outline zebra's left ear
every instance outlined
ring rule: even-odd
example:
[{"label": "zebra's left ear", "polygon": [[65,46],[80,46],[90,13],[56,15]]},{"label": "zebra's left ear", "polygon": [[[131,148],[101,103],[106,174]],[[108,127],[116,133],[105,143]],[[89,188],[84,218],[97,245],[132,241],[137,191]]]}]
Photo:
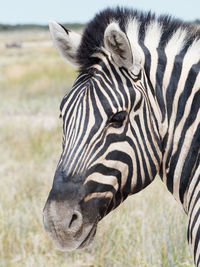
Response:
[{"label": "zebra's left ear", "polygon": [[137,54],[133,55],[132,48],[129,40],[126,34],[121,30],[119,26],[116,22],[112,22],[112,23],[108,25],[105,31],[104,36],[104,40],[105,48],[111,52],[113,59],[117,65],[121,67],[122,66],[127,68],[128,69],[134,69],[138,71],[140,68],[140,59]]}]

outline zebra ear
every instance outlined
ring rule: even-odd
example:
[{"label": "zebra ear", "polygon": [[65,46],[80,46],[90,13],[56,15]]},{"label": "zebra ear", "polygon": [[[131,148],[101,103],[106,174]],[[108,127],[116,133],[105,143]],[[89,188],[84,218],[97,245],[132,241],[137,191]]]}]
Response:
[{"label": "zebra ear", "polygon": [[78,62],[77,64],[76,59],[77,50],[79,46],[81,39],[81,35],[71,31],[64,28],[64,26],[60,25],[57,23],[53,21],[50,21],[49,24],[49,28],[53,42],[55,46],[61,55],[67,62],[76,67],[78,66]]},{"label": "zebra ear", "polygon": [[113,59],[118,66],[122,66],[127,68],[128,69],[134,69],[140,65],[138,61],[138,55],[134,57],[131,46],[130,42],[126,34],[121,30],[119,26],[116,22],[112,22],[112,23],[108,25],[105,31],[104,36],[104,40],[105,48],[111,52]]}]

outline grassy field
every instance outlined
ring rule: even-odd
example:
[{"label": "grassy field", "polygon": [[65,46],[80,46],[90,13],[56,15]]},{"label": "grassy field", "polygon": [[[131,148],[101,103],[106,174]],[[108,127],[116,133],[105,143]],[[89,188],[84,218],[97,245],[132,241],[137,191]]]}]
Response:
[{"label": "grassy field", "polygon": [[[63,95],[69,90],[76,75],[75,71],[68,67],[49,43],[49,36],[47,32],[0,33],[0,97],[1,101],[0,110],[0,231],[0,267],[35,267],[72,266],[77,267],[81,266],[95,267],[99,266],[110,267],[133,266],[140,267],[188,267],[193,265],[186,239],[186,227],[187,219],[182,209],[168,192],[159,179],[142,192],[130,198],[123,204],[100,222],[95,240],[89,248],[69,253],[65,253],[57,251],[43,230],[42,221],[42,212],[44,204],[51,186],[54,173],[61,151],[61,134],[62,123],[59,119],[59,105]],[[4,49],[4,43],[19,39],[24,42],[24,47],[20,49]]]}]

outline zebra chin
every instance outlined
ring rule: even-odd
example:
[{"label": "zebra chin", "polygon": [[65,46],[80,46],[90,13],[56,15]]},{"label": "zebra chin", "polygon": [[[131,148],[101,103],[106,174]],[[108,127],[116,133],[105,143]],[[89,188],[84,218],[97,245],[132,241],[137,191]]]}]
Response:
[{"label": "zebra chin", "polygon": [[84,235],[81,241],[81,238],[75,239],[77,238],[72,238],[68,236],[64,235],[59,238],[55,235],[54,237],[52,234],[49,235],[53,243],[58,250],[65,252],[69,251],[73,251],[77,249],[82,249],[87,247],[91,244],[94,239],[96,232],[96,228],[92,227],[91,231],[89,231],[88,235],[85,237]]},{"label": "zebra chin", "polygon": [[82,249],[87,247],[91,244],[94,239],[96,232],[97,226],[95,225],[86,227],[81,234],[79,232],[78,236],[72,236],[64,231],[59,231],[59,233],[55,232],[55,230],[51,231],[45,229],[45,230],[51,239],[56,248],[61,251],[65,252],[69,251],[73,251],[77,249]]}]

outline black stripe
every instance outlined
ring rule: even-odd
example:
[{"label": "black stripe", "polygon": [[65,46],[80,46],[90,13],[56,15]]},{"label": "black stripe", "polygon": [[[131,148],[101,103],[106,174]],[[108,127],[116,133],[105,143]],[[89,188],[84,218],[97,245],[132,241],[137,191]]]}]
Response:
[{"label": "black stripe", "polygon": [[[118,110],[118,104],[117,104],[115,99],[113,95],[113,88],[109,89],[111,88],[108,88],[104,81],[103,82],[102,77],[98,76],[96,77],[95,78],[94,84],[95,83],[96,83],[96,87],[95,85],[96,91],[100,90],[102,91],[104,90],[107,94],[109,99],[112,103],[114,107]],[[100,87],[96,82],[97,80],[100,84]],[[116,94],[116,91],[115,94],[116,95],[120,96],[118,95],[120,94]],[[105,98],[107,102],[106,95],[105,97]]]},{"label": "black stripe", "polygon": [[[76,154],[76,150],[80,147],[82,140],[85,134],[86,130],[88,126],[89,120],[89,110],[87,107],[85,111],[84,126],[82,132],[77,143],[76,142],[76,146],[73,149],[73,153],[71,155],[68,163],[65,169],[66,173],[68,169],[68,165],[69,166],[71,165],[74,158]],[[88,96],[86,99],[84,98],[86,102],[86,104],[84,105],[88,106]],[[66,160],[67,162],[68,157],[66,157],[64,162],[63,165],[65,165]],[[75,162],[72,167],[73,170],[74,166],[75,164],[76,166],[76,162]],[[79,152],[79,156],[80,154],[82,152]],[[88,89],[89,91],[89,88]],[[68,154],[69,156],[69,153]]]},{"label": "black stripe", "polygon": [[[199,72],[200,66],[200,62],[197,62],[199,63],[193,65],[190,70],[187,77],[185,84],[184,89],[180,96],[178,103],[177,114],[175,124],[175,128],[176,128],[183,116],[185,110],[185,106],[190,95],[191,95],[196,79]],[[198,91],[195,97],[198,97]]]},{"label": "black stripe", "polygon": [[[64,112],[63,118],[63,122],[64,121],[66,125],[69,125],[70,120],[73,115],[74,109],[74,107],[76,107],[77,102],[81,100],[80,99],[82,95],[83,91],[82,93],[77,87],[77,92],[76,90],[72,98],[68,104]],[[64,101],[63,99],[63,106],[67,100],[67,97]],[[85,84],[81,87],[85,87],[87,85]],[[69,113],[69,109],[71,108],[71,110]]]},{"label": "black stripe", "polygon": [[[156,170],[155,165],[150,154],[147,146],[146,143],[144,135],[142,131],[142,129],[139,117],[140,116],[136,115],[134,120],[138,126],[138,127],[142,141],[144,146],[145,152],[147,156],[149,161],[148,164],[150,165],[151,169],[151,174],[153,178],[155,174],[156,176]],[[148,136],[147,137],[148,139]]]},{"label": "black stripe", "polygon": [[[146,161],[144,157],[144,152],[141,147],[141,145],[138,139],[138,137],[135,131],[133,126],[131,126],[131,131],[133,135],[136,140],[137,144],[137,146],[139,149],[140,155],[142,159],[142,166],[140,166],[139,158],[137,152],[136,147],[133,141],[133,140],[128,137],[126,137],[126,139],[129,143],[134,151],[134,152],[136,156],[136,161],[138,169],[137,174],[137,183],[136,192],[140,191],[140,190],[151,182],[148,172]],[[142,182],[141,171],[140,170],[142,167],[145,175],[145,182],[143,186]]]},{"label": "black stripe", "polygon": [[163,45],[159,45],[159,48],[157,48],[158,58],[157,68],[156,73],[156,86],[155,90],[156,94],[156,98],[162,115],[162,122],[164,121],[165,117],[165,105],[163,95],[163,79],[166,66],[167,58],[164,49]]},{"label": "black stripe", "polygon": [[[145,104],[143,110],[143,115],[145,127],[147,137],[150,145],[153,151],[153,152],[158,164],[160,165],[160,158],[155,148],[155,144],[153,140],[152,139],[152,133],[154,133],[154,137],[157,141],[158,139],[158,138],[155,133],[153,127],[150,117],[150,116],[147,118],[147,115],[151,115],[150,114],[149,110],[145,107],[147,106]],[[147,120],[150,122],[151,128],[151,132],[148,125]],[[159,144],[160,146],[160,141]]]},{"label": "black stripe", "polygon": [[166,101],[167,105],[168,121],[170,120],[172,112],[172,109],[174,101],[174,97],[177,90],[177,85],[180,79],[182,68],[183,61],[185,56],[187,52],[188,46],[187,46],[177,55],[175,56],[173,68],[171,75],[170,81],[166,91]]},{"label": "black stripe", "polygon": [[[101,183],[99,183],[95,181],[89,180],[91,181],[88,181],[85,185],[85,192],[86,196],[93,193],[99,193],[108,192],[112,192],[114,195],[116,191],[112,185]],[[94,172],[97,173],[99,172]],[[103,174],[106,175],[108,174]]]},{"label": "black stripe", "polygon": [[[61,102],[60,106],[60,110],[62,110],[64,105],[65,105],[66,101],[74,94],[73,100],[75,98],[78,93],[79,95],[79,92],[78,87],[80,86],[84,86],[85,82],[87,82],[87,80],[88,80],[90,76],[87,74],[80,74],[76,79],[76,80],[71,90],[66,94]],[[74,101],[72,100],[70,103],[71,103]]]},{"label": "black stripe", "polygon": [[[194,249],[194,261],[197,262],[197,257],[198,256],[198,260],[199,262],[200,255],[198,255],[197,256],[197,252],[198,245],[200,241],[200,226],[199,226],[195,236]],[[198,217],[200,212],[200,211],[198,211]],[[198,263],[197,266],[199,266]]]},{"label": "black stripe", "polygon": [[192,243],[192,229],[194,226],[192,228],[191,224],[191,220],[192,222],[192,226],[194,223],[194,219],[196,215],[196,218],[197,216],[197,215],[198,214],[194,215],[193,216],[193,212],[198,201],[200,197],[200,193],[199,191],[195,199],[192,209],[190,213],[190,216],[188,224],[189,229],[188,234],[188,240],[191,240]]},{"label": "black stripe", "polygon": [[197,188],[199,183],[200,183],[200,179],[197,179],[197,180],[194,186],[191,195],[190,193],[190,197],[188,205],[188,212],[189,212],[192,199],[196,189]]},{"label": "black stripe", "polygon": [[131,190],[131,181],[133,174],[133,168],[132,161],[131,157],[127,154],[121,151],[116,150],[111,152],[106,156],[106,160],[119,161],[125,163],[128,167],[128,172],[127,179],[126,183],[122,189],[121,187],[121,189],[123,193],[123,199],[124,199],[130,194]]},{"label": "black stripe", "polygon": [[[131,101],[130,104],[131,108],[134,104],[135,100],[135,92],[133,88],[133,86],[131,82],[131,79],[127,77],[127,71],[124,70],[124,68],[120,68],[121,73],[124,77],[126,81],[126,85],[129,90],[130,100]],[[123,94],[125,102],[125,106],[128,107],[129,101],[127,96],[127,92],[125,91],[124,90]]]},{"label": "black stripe", "polygon": [[[196,224],[197,223],[198,223],[199,218],[200,214],[200,210],[198,210],[196,214],[194,215],[196,216],[193,216],[192,220],[193,218],[192,224],[190,228],[190,233],[191,243],[193,243],[192,233],[194,228]],[[195,237],[196,239],[196,236]],[[194,249],[195,251],[195,248]],[[194,254],[195,256],[195,253]]]},{"label": "black stripe", "polygon": [[[199,109],[199,98],[195,97],[197,98],[194,98],[192,103],[189,115],[186,120],[184,126],[182,130],[180,139],[178,145],[177,151],[174,154],[171,159],[170,165],[170,169],[168,173],[167,188],[168,186],[169,191],[173,193],[173,181],[172,177],[174,177],[174,173],[178,159],[181,155],[180,155],[182,148],[184,144],[185,138],[187,131],[192,124],[195,120]],[[200,134],[200,126],[199,124],[197,135],[197,140],[199,140],[198,137]],[[200,91],[198,91],[197,93],[198,97],[200,95]],[[173,146],[171,143],[171,147]],[[172,147],[171,150],[172,152]]]},{"label": "black stripe", "polygon": [[[128,99],[126,93],[127,95],[127,93],[124,88],[122,80],[120,76],[113,65],[114,64],[112,64],[108,61],[112,72],[114,76],[116,81],[117,81],[118,87],[123,96],[125,102],[125,106],[127,109],[128,105]],[[122,107],[122,102],[123,104],[121,96],[117,91],[116,89],[116,94],[118,98],[121,105]],[[114,81],[113,83],[113,88],[115,88]]]},{"label": "black stripe", "polygon": [[180,199],[183,204],[183,201],[184,195],[189,185],[189,183],[192,179],[193,174],[198,167],[200,162],[199,146],[196,145],[199,144],[200,144],[200,123],[193,137],[192,142],[185,161],[183,167],[181,174],[180,184],[179,193]]}]

